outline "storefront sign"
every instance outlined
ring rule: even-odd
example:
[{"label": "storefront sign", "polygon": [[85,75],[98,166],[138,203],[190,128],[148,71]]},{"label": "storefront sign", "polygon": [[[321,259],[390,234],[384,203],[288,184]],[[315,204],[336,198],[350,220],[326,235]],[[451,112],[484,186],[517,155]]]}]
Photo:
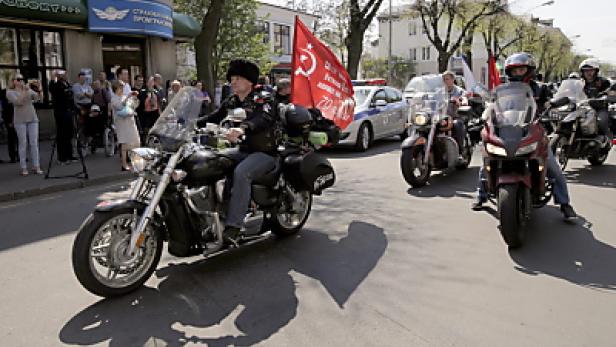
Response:
[{"label": "storefront sign", "polygon": [[149,0],[127,0],[123,1],[111,0],[88,0],[88,14],[89,30],[93,32],[124,33],[138,33],[169,38],[173,38],[173,27],[172,8],[168,5],[157,1]]},{"label": "storefront sign", "polygon": [[77,7],[69,6],[62,4],[52,2],[48,2],[20,0],[0,0],[0,5],[4,5],[8,7],[19,9],[26,9],[34,11],[48,12],[55,13],[70,13],[79,14],[81,10]]}]

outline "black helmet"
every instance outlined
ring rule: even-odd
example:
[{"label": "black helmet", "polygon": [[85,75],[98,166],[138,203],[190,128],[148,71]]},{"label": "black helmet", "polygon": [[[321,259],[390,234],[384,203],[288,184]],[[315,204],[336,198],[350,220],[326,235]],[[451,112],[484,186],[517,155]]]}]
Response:
[{"label": "black helmet", "polygon": [[301,106],[290,103],[285,105],[279,105],[282,123],[286,130],[288,135],[292,137],[307,135],[313,122],[312,114],[305,108]]},{"label": "black helmet", "polygon": [[[509,81],[515,81],[524,82],[528,83],[534,77],[536,68],[536,64],[534,58],[529,53],[524,52],[512,54],[508,57],[505,62],[505,72],[509,79]],[[511,72],[514,68],[518,67],[526,67],[527,71],[524,75],[520,76],[513,76]]]}]

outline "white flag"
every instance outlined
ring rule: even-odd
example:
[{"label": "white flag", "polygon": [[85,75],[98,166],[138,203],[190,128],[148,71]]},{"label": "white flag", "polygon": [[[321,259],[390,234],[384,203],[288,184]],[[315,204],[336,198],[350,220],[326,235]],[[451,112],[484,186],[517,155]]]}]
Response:
[{"label": "white flag", "polygon": [[466,89],[468,91],[473,91],[477,84],[475,80],[474,76],[463,57],[453,57],[453,59],[457,60],[459,64],[463,65],[462,66],[464,79],[465,79]]}]

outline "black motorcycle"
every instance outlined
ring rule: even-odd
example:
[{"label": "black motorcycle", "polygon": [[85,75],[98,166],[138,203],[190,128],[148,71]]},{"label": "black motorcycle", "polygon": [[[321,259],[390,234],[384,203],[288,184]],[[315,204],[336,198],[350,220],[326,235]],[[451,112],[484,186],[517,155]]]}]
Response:
[{"label": "black motorcycle", "polygon": [[476,118],[474,109],[470,106],[466,108],[462,107],[462,113],[458,108],[458,116],[465,121],[467,131],[462,152],[462,160],[459,160],[459,152],[458,144],[452,136],[453,118],[447,108],[454,106],[445,91],[445,87],[440,74],[433,77],[426,77],[422,86],[417,87],[421,100],[414,100],[415,105],[414,112],[411,116],[411,126],[409,137],[403,141],[400,162],[402,174],[406,182],[415,188],[424,186],[428,181],[432,170],[444,170],[449,171],[455,169],[462,170],[467,168],[470,163],[474,146],[480,140],[481,118]]},{"label": "black motorcycle", "polygon": [[587,159],[591,165],[600,165],[604,163],[608,156],[612,146],[612,141],[605,136],[598,133],[598,126],[597,113],[602,112],[608,112],[609,101],[614,101],[612,97],[606,98],[588,99],[583,92],[584,83],[580,80],[571,79],[563,81],[555,98],[561,98],[566,97],[569,101],[566,105],[551,111],[549,115],[550,121],[554,127],[554,133],[550,141],[550,147],[564,171],[570,159]]},{"label": "black motorcycle", "polygon": [[205,129],[195,131],[195,122],[201,110],[201,103],[192,87],[185,87],[169,104],[150,132],[151,148],[139,148],[129,152],[134,171],[140,174],[127,198],[101,201],[81,226],[74,242],[72,254],[72,264],[78,281],[91,293],[105,297],[122,295],[135,290],[147,280],[156,268],[162,253],[163,241],[167,241],[169,253],[180,258],[201,254],[208,257],[224,252],[231,247],[246,245],[268,238],[271,233],[281,236],[292,235],[301,229],[310,214],[313,197],[334,184],[336,175],[329,161],[315,152],[315,147],[309,141],[311,120],[299,117],[291,119],[281,115],[288,130],[297,132],[278,146],[278,160],[275,169],[254,181],[252,189],[252,201],[237,245],[230,246],[223,242],[223,232],[228,196],[225,180],[235,167],[235,162],[225,155],[229,144],[225,139],[226,129],[210,123]]}]

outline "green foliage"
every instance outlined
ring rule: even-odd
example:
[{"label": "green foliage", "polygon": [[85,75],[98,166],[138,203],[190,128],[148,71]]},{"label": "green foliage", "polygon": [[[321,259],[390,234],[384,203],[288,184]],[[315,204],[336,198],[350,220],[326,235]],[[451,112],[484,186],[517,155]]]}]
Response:
[{"label": "green foliage", "polygon": [[403,88],[415,72],[415,67],[413,62],[405,58],[396,56],[392,56],[391,66],[392,64],[392,72],[390,77],[388,59],[384,58],[372,58],[366,55],[362,58],[362,65],[364,78],[368,79],[373,78],[383,78],[388,80],[389,85],[399,88]]},{"label": "green foliage", "polygon": [[[224,80],[229,60],[240,58],[252,60],[258,64],[263,75],[267,74],[276,63],[271,60],[272,53],[269,43],[265,42],[265,34],[258,26],[258,20],[255,12],[258,6],[257,2],[253,0],[225,0],[223,12],[213,54],[215,64],[213,68],[216,79]],[[176,0],[174,6],[177,10],[202,19],[207,11],[210,0]]]}]

